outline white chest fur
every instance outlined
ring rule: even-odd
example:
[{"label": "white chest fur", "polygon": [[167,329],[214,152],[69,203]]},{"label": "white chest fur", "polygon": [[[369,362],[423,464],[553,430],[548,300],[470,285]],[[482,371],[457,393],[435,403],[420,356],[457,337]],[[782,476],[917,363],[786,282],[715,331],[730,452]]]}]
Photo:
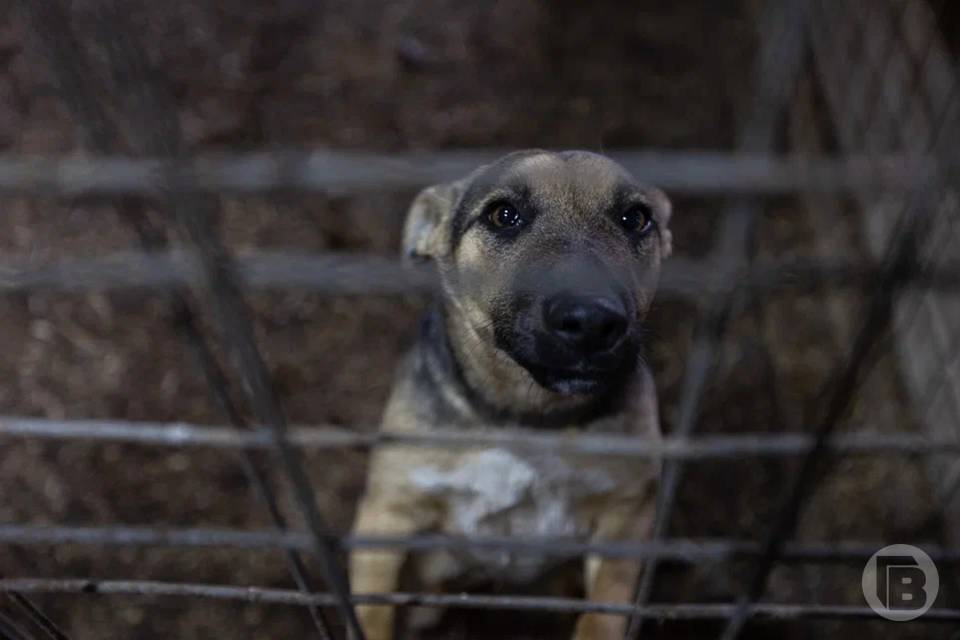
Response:
[{"label": "white chest fur", "polygon": [[[590,525],[581,506],[591,498],[609,494],[617,488],[616,478],[602,468],[588,466],[558,455],[508,451],[503,449],[489,449],[460,456],[454,469],[431,466],[416,467],[409,472],[409,482],[422,491],[442,501],[446,505],[445,532],[456,535],[582,538],[588,536]],[[515,579],[525,581],[534,578],[551,559],[530,554],[484,551],[458,555],[449,557],[444,573],[456,574],[481,565],[501,573],[508,566]]]}]

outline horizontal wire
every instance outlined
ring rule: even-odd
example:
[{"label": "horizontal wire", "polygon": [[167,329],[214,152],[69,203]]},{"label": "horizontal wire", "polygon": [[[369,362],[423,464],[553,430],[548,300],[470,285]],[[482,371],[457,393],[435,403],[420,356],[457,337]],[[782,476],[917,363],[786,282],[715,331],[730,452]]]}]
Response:
[{"label": "horizontal wire", "polygon": [[[168,159],[78,155],[54,155],[44,156],[0,155],[0,193],[44,196],[147,195],[166,190],[223,192],[253,194],[275,191],[318,191],[335,194],[374,190],[415,188],[462,178],[505,152],[492,150],[385,153],[323,150],[310,152],[260,152],[199,156],[187,159]],[[868,157],[790,156],[745,152],[644,150],[607,153],[643,182],[674,192],[706,194],[733,193],[781,194],[799,191],[822,191],[903,190],[931,180],[935,172],[926,158],[892,156],[885,158]]]},{"label": "horizontal wire", "polygon": [[[442,550],[503,551],[568,558],[580,557],[588,554],[611,558],[655,558],[693,564],[702,561],[723,562],[758,556],[762,549],[759,543],[747,540],[729,539],[668,539],[632,542],[602,541],[585,542],[571,539],[538,537],[470,537],[430,534],[413,536],[341,536],[338,543],[342,549],[401,549],[412,552]],[[61,545],[203,548],[262,550],[279,549],[312,552],[309,534],[294,531],[112,526],[92,527],[0,524],[0,543],[30,546]],[[874,543],[841,541],[830,543],[791,543],[786,546],[784,561],[807,564],[863,563],[887,543]],[[941,564],[960,564],[960,549],[948,549],[924,545],[924,550],[934,562]]]},{"label": "horizontal wire", "polygon": [[[383,594],[354,594],[350,600],[355,604],[368,604],[466,609],[490,609],[568,613],[601,613],[624,616],[640,613],[647,617],[665,620],[726,619],[735,612],[737,606],[730,604],[650,604],[640,607],[630,604],[598,602],[570,598],[500,595],[402,593]],[[20,578],[16,579],[0,579],[0,591],[15,590],[25,593],[46,593],[144,596],[173,596],[247,602],[245,603],[302,606],[333,606],[335,597],[327,593],[307,594],[291,590],[238,586],[148,581]],[[803,619],[879,620],[877,613],[868,607],[831,605],[756,603],[749,608],[752,616],[769,620],[792,621]],[[914,622],[921,623],[954,623],[960,619],[960,609],[932,608]]]},{"label": "horizontal wire", "polygon": [[[490,431],[440,430],[404,433],[375,430],[357,430],[325,425],[290,427],[289,443],[302,449],[361,448],[392,446],[440,447],[448,448],[501,447],[516,449],[532,449],[540,452],[649,459],[725,459],[749,457],[780,457],[806,454],[814,442],[814,435],[806,433],[753,433],[682,438],[669,437],[652,439],[629,436],[561,432],[550,433],[528,428],[506,428]],[[0,437],[20,437],[62,440],[84,440],[173,447],[208,447],[228,449],[268,449],[272,442],[268,434],[258,431],[237,431],[231,428],[174,423],[137,422],[113,420],[64,420],[0,415]],[[938,436],[854,432],[834,435],[827,444],[832,451],[849,455],[907,454],[912,455],[941,455],[960,454],[960,439]]]},{"label": "horizontal wire", "polygon": [[[430,268],[409,266],[396,259],[369,254],[343,253],[295,254],[275,252],[258,252],[236,258],[237,273],[245,288],[261,290],[292,289],[328,295],[390,295],[432,291],[438,284]],[[172,290],[203,282],[202,270],[196,258],[184,250],[164,252],[119,252],[99,258],[73,258],[45,264],[30,260],[0,263],[0,294],[41,290],[70,292],[76,290]],[[658,286],[658,295],[685,299],[698,297],[717,291],[729,291],[732,285],[752,294],[815,289],[827,286],[872,286],[880,274],[879,266],[868,260],[830,259],[811,257],[795,257],[756,263],[750,267],[723,268],[710,260],[674,259],[664,265]],[[960,262],[954,261],[921,269],[911,278],[910,287],[960,291]]]},{"label": "horizontal wire", "polygon": [[[345,294],[368,295],[428,291],[433,287],[434,279],[427,269],[405,268],[398,260],[372,255],[341,253],[302,255],[276,252],[264,252],[236,258],[236,269],[244,287],[250,289],[290,288],[329,294]],[[196,258],[183,251],[163,252],[119,252],[96,259],[68,259],[45,265],[17,264],[0,264],[0,292],[17,292],[37,289],[63,291],[78,289],[161,290],[182,288],[192,283],[203,282],[201,266]]]}]

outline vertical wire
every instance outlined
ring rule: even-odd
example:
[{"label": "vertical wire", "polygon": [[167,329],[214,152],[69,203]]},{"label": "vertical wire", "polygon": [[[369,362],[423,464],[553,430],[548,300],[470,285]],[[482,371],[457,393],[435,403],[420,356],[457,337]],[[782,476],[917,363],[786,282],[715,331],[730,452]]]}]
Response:
[{"label": "vertical wire", "polygon": [[[726,212],[713,258],[735,282],[714,293],[687,361],[677,427],[673,433],[678,438],[688,438],[695,429],[708,380],[714,368],[728,321],[742,303],[734,275],[750,257],[750,247],[758,214],[756,202],[739,199]],[[807,0],[787,0],[762,13],[758,19],[761,44],[756,72],[756,102],[738,137],[737,149],[741,151],[768,150],[772,145],[778,120],[794,87],[802,65],[806,42]],[[660,540],[667,536],[683,473],[683,461],[671,460],[665,463],[658,492],[652,539]],[[653,557],[641,575],[634,601],[639,610],[650,600],[655,582],[658,560]],[[637,640],[644,618],[636,612],[629,617],[625,640]]]},{"label": "vertical wire", "polygon": [[[220,207],[212,196],[182,193],[182,177],[169,175],[166,189],[159,195],[168,215],[182,233],[183,241],[194,252],[201,270],[202,286],[211,305],[213,316],[234,367],[238,368],[243,392],[258,423],[270,437],[282,470],[291,486],[295,503],[304,519],[327,586],[335,596],[338,610],[349,632],[355,640],[365,639],[351,599],[348,580],[338,558],[339,546],[318,507],[314,492],[299,451],[288,442],[286,416],[273,388],[268,370],[255,338],[252,313],[243,295],[232,256],[221,240],[215,219]],[[128,12],[115,2],[106,1],[96,8],[96,22],[110,65],[112,80],[123,101],[136,149],[148,154],[173,159],[181,159],[185,152],[176,104],[161,72],[153,66],[137,37]]]}]

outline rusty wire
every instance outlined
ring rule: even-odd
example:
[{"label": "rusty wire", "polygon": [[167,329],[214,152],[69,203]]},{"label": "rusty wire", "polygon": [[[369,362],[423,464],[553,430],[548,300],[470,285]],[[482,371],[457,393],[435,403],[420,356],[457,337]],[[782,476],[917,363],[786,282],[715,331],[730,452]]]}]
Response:
[{"label": "rusty wire", "polygon": [[[309,594],[288,590],[238,586],[142,581],[69,579],[0,579],[0,589],[14,589],[26,593],[56,593],[153,596],[175,596],[285,605],[300,605],[336,606],[337,597],[325,593]],[[454,594],[404,593],[396,592],[385,594],[358,594],[351,597],[351,602],[358,604],[387,604],[397,606],[426,606],[448,608],[496,609],[510,611],[535,611],[561,613],[602,613],[624,616],[633,614],[637,609],[633,604],[594,602],[577,599],[550,597]],[[759,603],[750,607],[754,616],[774,620],[793,621],[806,619],[875,620],[877,615],[869,607]],[[734,604],[665,604],[644,606],[641,610],[646,615],[666,620],[721,620],[730,617]],[[954,623],[960,619],[960,609],[929,609],[924,618],[929,623]]]}]

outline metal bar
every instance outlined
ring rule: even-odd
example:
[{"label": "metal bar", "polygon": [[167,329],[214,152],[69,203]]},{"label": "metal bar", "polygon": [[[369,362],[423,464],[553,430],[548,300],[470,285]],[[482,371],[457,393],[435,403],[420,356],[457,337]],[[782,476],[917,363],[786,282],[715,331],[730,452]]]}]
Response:
[{"label": "metal bar", "polygon": [[0,609],[0,639],[5,640],[31,640],[26,631],[14,620]]},{"label": "metal bar", "polygon": [[[761,43],[756,71],[756,101],[739,134],[737,146],[739,152],[763,152],[770,148],[778,120],[793,89],[801,69],[804,55],[807,8],[806,0],[788,0],[763,11],[758,27]],[[740,292],[733,288],[737,280],[732,280],[728,288],[716,292],[707,304],[705,317],[702,321],[686,364],[678,422],[673,434],[686,439],[695,429],[708,379],[715,366],[723,335],[728,321],[742,302]],[[713,258],[718,265],[730,265],[728,269],[741,270],[750,258],[750,246],[758,210],[757,202],[743,200],[732,203],[725,217]],[[653,539],[661,539],[667,536],[682,477],[681,461],[668,462],[664,467],[657,498],[658,504],[653,526]],[[657,561],[653,559],[642,572],[637,589],[636,604],[641,606],[649,602],[655,584]],[[643,621],[641,614],[630,618],[625,636],[626,640],[638,640]]]},{"label": "metal bar", "polygon": [[[244,286],[253,289],[291,288],[332,295],[389,294],[426,292],[432,290],[435,283],[430,270],[406,268],[397,260],[370,255],[342,254],[293,255],[286,253],[261,253],[236,259],[236,272]],[[95,259],[67,260],[47,265],[0,265],[0,291],[9,293],[40,289],[68,291],[82,289],[154,290],[184,289],[203,281],[205,273],[199,259],[188,252],[119,253]]]},{"label": "metal bar", "polygon": [[14,591],[10,591],[8,596],[13,603],[40,629],[49,640],[70,640],[65,632],[51,619],[27,598],[23,595]]},{"label": "metal bar", "polygon": [[[376,190],[405,190],[460,178],[505,152],[499,150],[378,153],[327,150],[308,152],[260,152],[169,158],[141,158],[118,156],[0,155],[0,194],[66,197],[156,195],[167,190],[255,195],[283,191],[321,192],[339,194]],[[799,191],[820,192],[901,191],[932,179],[932,167],[928,159],[902,156],[881,158],[862,156],[784,156],[746,150],[737,152],[665,151],[612,151],[607,153],[639,179],[672,192],[707,195],[730,194],[787,194]]]},{"label": "metal bar", "polygon": [[[234,263],[237,276],[245,288],[256,290],[292,289],[326,295],[393,295],[431,292],[439,285],[432,269],[405,265],[400,261],[376,255],[342,253],[304,254],[261,252],[237,258]],[[122,252],[97,258],[67,259],[45,264],[28,261],[0,263],[0,294],[33,291],[75,292],[89,289],[128,291],[178,291],[203,282],[205,273],[199,259],[181,251],[136,253]],[[729,282],[736,281],[739,292],[744,295],[848,286],[857,287],[872,286],[880,272],[878,264],[869,260],[825,259],[811,256],[759,262],[749,267],[720,269],[711,261],[676,259],[665,263],[658,287],[658,295],[683,299],[699,299],[718,290],[729,291]],[[914,273],[909,284],[917,288],[960,291],[960,261],[935,265],[928,265]]]},{"label": "metal bar", "polygon": [[[701,562],[726,562],[758,557],[763,551],[762,545],[756,541],[733,539],[668,539],[657,541],[617,542],[586,542],[573,539],[538,537],[467,537],[430,534],[413,536],[343,536],[338,539],[343,549],[401,549],[412,552],[443,550],[468,550],[503,551],[555,557],[574,558],[590,554],[613,558],[657,558],[694,564]],[[310,534],[295,531],[111,526],[95,527],[0,524],[0,543],[34,546],[70,544],[89,546],[124,547],[226,548],[250,550],[290,550],[311,552]],[[825,544],[786,544],[783,561],[800,564],[862,564],[886,543],[842,541]],[[960,564],[960,549],[924,546],[924,550],[937,564]]]},{"label": "metal bar", "polygon": [[[85,69],[91,65],[72,28],[68,11],[59,1],[27,3],[27,13],[52,69],[61,95],[88,138],[90,146],[102,153],[115,152],[123,137],[98,99],[97,90]],[[198,321],[184,292],[172,290],[167,292],[172,324],[184,338],[196,358],[214,399],[235,428],[244,428],[244,421],[232,398],[222,369],[204,337]],[[164,230],[156,227],[146,215],[142,201],[125,198],[118,205],[120,216],[134,230],[143,249],[149,251],[166,250],[168,243]],[[274,525],[282,532],[287,525],[267,476],[249,450],[238,451],[240,465],[249,483],[266,508]],[[308,593],[313,591],[312,581],[305,565],[295,550],[286,550],[286,558],[292,579],[300,590]],[[329,640],[332,635],[320,609],[312,606],[308,611],[320,640]]]},{"label": "metal bar", "polygon": [[[805,454],[815,441],[811,433],[745,434],[705,436],[694,438],[673,436],[651,441],[629,436],[594,434],[553,434],[533,429],[514,428],[475,433],[449,430],[439,430],[417,433],[393,433],[376,430],[373,425],[349,429],[325,425],[291,427],[287,433],[290,445],[303,449],[364,448],[392,446],[459,448],[494,447],[589,456],[605,456],[654,460],[698,460],[719,459],[738,460],[751,457],[774,457],[795,456]],[[0,416],[0,436],[57,440],[83,440],[99,442],[118,442],[143,446],[206,447],[221,449],[269,449],[273,443],[263,430],[241,431],[231,428],[172,423],[133,422],[114,420],[54,420],[28,417]],[[938,439],[920,435],[853,432],[832,436],[827,444],[831,451],[846,455],[938,455],[960,453],[960,442],[954,439]]]},{"label": "metal bar", "polygon": [[[90,594],[119,596],[176,597],[204,598],[262,604],[297,606],[311,605],[330,606],[335,605],[336,597],[327,593],[303,594],[295,591],[253,587],[145,581],[21,578],[0,580],[0,590],[15,589],[30,593]],[[601,613],[625,616],[637,613],[638,607],[630,604],[597,602],[576,599],[502,595],[391,593],[387,594],[356,594],[351,599],[354,604],[437,607],[463,609],[490,609],[568,613]],[[827,619],[876,621],[876,613],[869,607],[759,603],[751,606],[754,616],[774,621],[793,621],[807,619]],[[639,608],[644,616],[660,619],[689,620],[710,620],[727,618],[736,606],[731,604],[658,604]],[[960,609],[932,608],[918,619],[919,623],[954,623],[960,619]]]}]

